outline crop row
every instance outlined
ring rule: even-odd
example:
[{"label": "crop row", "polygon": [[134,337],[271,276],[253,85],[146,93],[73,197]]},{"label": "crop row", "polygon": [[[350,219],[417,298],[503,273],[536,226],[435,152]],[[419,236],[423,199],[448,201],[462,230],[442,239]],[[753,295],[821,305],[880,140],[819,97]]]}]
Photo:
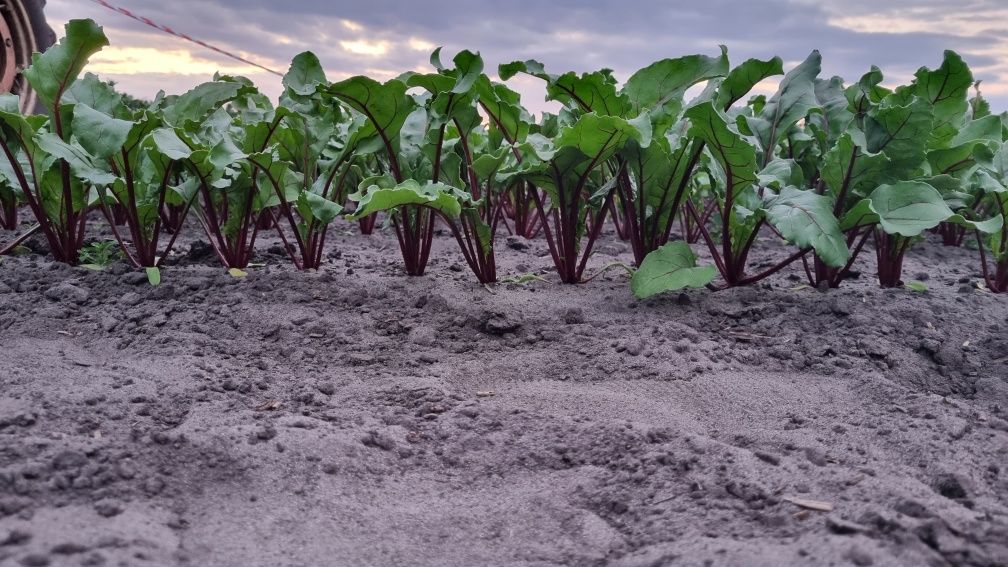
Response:
[{"label": "crop row", "polygon": [[[243,77],[219,76],[181,95],[159,95],[151,104],[130,104],[108,84],[82,71],[88,59],[108,43],[100,27],[86,19],[66,25],[66,36],[24,72],[49,115],[22,115],[15,95],[1,96],[0,225],[17,230],[19,206],[30,208],[56,260],[78,264],[89,214],[104,214],[129,263],[154,272],[174,244],[186,217],[193,212],[222,264],[229,269],[248,266],[260,231],[276,230],[299,270],[319,267],[330,223],[344,215],[369,233],[382,212],[397,235],[406,273],[421,276],[429,259],[435,224],[445,223],[479,282],[496,282],[495,237],[505,229],[525,237],[544,236],[561,281],[579,283],[603,226],[609,221],[632,246],[636,266],[631,286],[640,298],[684,286],[718,288],[751,284],[799,262],[811,286],[839,286],[870,239],[874,246],[879,284],[899,286],[904,254],[931,229],[949,245],[975,235],[988,289],[1008,292],[1008,225],[1004,222],[1008,191],[1008,114],[993,115],[965,62],[950,51],[937,69],[920,68],[910,84],[889,89],[875,66],[851,86],[838,77],[822,79],[818,51],[784,75],[781,58],[748,60],[732,68],[724,47],[717,56],[693,55],[654,62],[619,85],[609,70],[551,75],[535,60],[500,65],[498,75],[504,82],[521,72],[541,79],[561,110],[534,120],[515,91],[487,76],[480,54],[462,50],[446,65],[437,50],[431,55],[432,73],[409,72],[384,83],[362,76],[330,83],[313,53],[297,55],[283,81],[284,91],[276,105]],[[794,247],[783,261],[754,273],[747,268],[760,231],[772,232]],[[754,87],[783,74],[774,95],[752,94]],[[713,265],[698,267],[691,243],[707,247]]]}]

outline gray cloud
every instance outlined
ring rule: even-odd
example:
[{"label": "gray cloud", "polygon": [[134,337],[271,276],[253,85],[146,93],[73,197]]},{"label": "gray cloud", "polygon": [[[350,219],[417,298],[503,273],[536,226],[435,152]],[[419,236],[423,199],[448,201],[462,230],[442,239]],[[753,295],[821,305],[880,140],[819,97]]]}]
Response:
[{"label": "gray cloud", "polygon": [[[409,48],[409,40],[444,46],[448,53],[465,48],[481,51],[490,68],[513,59],[538,58],[554,71],[612,68],[621,78],[657,59],[698,52],[715,54],[719,43],[727,44],[732,61],[781,55],[787,62],[797,62],[817,47],[824,55],[824,75],[838,74],[853,82],[874,63],[894,80],[905,80],[921,65],[938,66],[943,48],[960,50],[988,88],[995,108],[1008,108],[1008,39],[991,15],[1005,9],[1003,0],[966,0],[954,6],[960,22],[975,23],[975,31],[934,25],[908,31],[898,28],[901,22],[940,17],[952,10],[946,2],[910,0],[849,0],[833,3],[804,0],[721,0],[588,2],[571,0],[491,2],[434,0],[412,3],[379,0],[332,3],[319,0],[277,2],[270,0],[120,0],[127,8],[211,42],[252,55],[282,70],[291,57],[305,49],[315,50],[331,73],[351,74],[406,70],[426,65],[428,52]],[[136,42],[183,47],[151,29],[88,2],[51,0],[49,10],[52,18],[93,17],[113,32],[121,30]],[[388,51],[374,56],[350,52],[340,43],[354,41],[385,45]],[[874,26],[869,30],[835,23],[842,18],[867,18]],[[127,88],[143,89],[143,76],[116,78]],[[530,97],[542,94],[523,84],[529,107],[541,106]],[[194,47],[193,52],[213,61],[234,64]],[[345,26],[344,20],[360,26]]]}]

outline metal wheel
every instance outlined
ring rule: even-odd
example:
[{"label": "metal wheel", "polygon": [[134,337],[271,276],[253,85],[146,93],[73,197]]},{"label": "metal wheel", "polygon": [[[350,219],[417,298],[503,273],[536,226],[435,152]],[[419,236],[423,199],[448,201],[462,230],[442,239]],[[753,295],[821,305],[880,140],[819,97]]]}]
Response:
[{"label": "metal wheel", "polygon": [[20,96],[21,111],[25,113],[36,111],[38,102],[35,94],[20,73],[31,64],[32,54],[37,51],[43,51],[55,43],[55,34],[45,21],[43,10],[45,0],[0,0],[0,54],[0,92],[11,92]]}]

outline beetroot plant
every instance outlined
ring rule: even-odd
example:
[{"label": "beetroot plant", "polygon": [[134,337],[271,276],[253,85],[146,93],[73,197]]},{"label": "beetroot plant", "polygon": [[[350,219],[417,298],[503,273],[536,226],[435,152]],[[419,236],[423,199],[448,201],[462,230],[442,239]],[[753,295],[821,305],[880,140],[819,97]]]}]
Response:
[{"label": "beetroot plant", "polygon": [[996,293],[1008,293],[1008,215],[1008,142],[1001,142],[990,160],[985,160],[976,173],[977,183],[983,192],[980,197],[985,203],[985,207],[995,214],[981,224],[983,230],[975,230],[984,280],[988,289]]},{"label": "beetroot plant", "polygon": [[920,68],[911,84],[890,91],[879,86],[883,74],[875,68],[843,93],[847,103],[823,104],[822,118],[807,121],[808,133],[820,142],[820,160],[804,158],[807,168],[816,172],[811,182],[814,189],[832,198],[851,256],[842,268],[829,267],[817,257],[812,268],[805,266],[811,283],[838,286],[869,239],[874,243],[879,283],[884,287],[900,286],[903,258],[913,243],[920,240],[922,231],[942,226],[956,241],[964,231],[991,230],[991,223],[977,223],[979,202],[971,192],[974,173],[1001,135],[1000,119],[987,116],[969,117],[966,97],[973,78],[965,63],[954,52],[946,52],[942,65],[936,70]]},{"label": "beetroot plant", "polygon": [[[103,213],[126,258],[134,267],[147,269],[153,279],[157,279],[156,271],[170,251],[179,233],[174,232],[164,247],[160,246],[162,231],[162,210],[170,200],[183,201],[186,212],[193,199],[185,200],[170,184],[181,168],[179,161],[191,158],[192,152],[163,120],[160,113],[149,109],[131,110],[109,84],[100,82],[96,77],[89,75],[81,80],[81,87],[76,94],[71,120],[74,136],[68,143],[53,134],[39,134],[39,144],[68,163],[74,176],[84,185],[92,188],[96,205]],[[117,223],[116,209],[123,220]],[[126,226],[125,233],[118,226]]]},{"label": "beetroot plant", "polygon": [[606,116],[588,112],[575,119],[565,118],[551,138],[539,133],[531,134],[523,148],[524,161],[516,166],[515,173],[545,194],[545,199],[537,192],[532,193],[538,212],[545,219],[544,231],[553,261],[562,282],[571,284],[580,282],[595,243],[599,236],[613,198],[612,183],[614,179],[612,171],[607,171],[607,162],[631,140],[643,146],[650,145],[650,123],[647,116],[630,121],[614,116]]},{"label": "beetroot plant", "polygon": [[[690,124],[689,135],[703,144],[716,208],[717,238],[691,200],[687,204],[687,210],[706,244],[723,282],[715,288],[751,284],[775,273],[814,249],[832,265],[842,265],[849,257],[827,198],[801,189],[801,170],[793,160],[782,156],[779,149],[788,131],[814,107],[814,81],[819,71],[819,53],[813,53],[808,59],[785,76],[773,97],[738,110],[732,108],[733,103],[745,95],[757,82],[779,70],[780,60],[762,61],[750,60],[732,71],[707,101],[694,104],[684,115]],[[765,226],[799,248],[793,254],[755,274],[746,273],[749,256],[761,230]],[[737,116],[736,121],[729,118],[726,109]]]},{"label": "beetroot plant", "polygon": [[541,63],[531,60],[500,65],[499,74],[505,81],[521,71],[546,81],[547,99],[560,102],[566,108],[559,116],[547,117],[520,147],[523,161],[510,170],[517,178],[529,183],[538,214],[543,220],[543,229],[557,271],[563,283],[579,283],[608,214],[614,207],[616,181],[622,169],[616,156],[631,140],[643,149],[651,144],[652,134],[651,118],[647,111],[634,108],[627,95],[617,92],[615,79],[609,70],[580,74],[570,72],[560,75],[546,73]]},{"label": "beetroot plant", "polygon": [[366,123],[363,119],[353,119],[345,113],[328,89],[329,85],[317,56],[308,51],[295,57],[283,81],[285,89],[271,123],[261,122],[256,127],[257,134],[245,146],[253,172],[260,180],[258,185],[272,190],[272,195],[262,205],[284,242],[294,264],[300,269],[317,269],[322,263],[325,243],[330,224],[342,211],[344,197],[360,176],[355,167],[355,161],[366,152],[359,147],[367,140]]},{"label": "beetroot plant", "polygon": [[[329,92],[365,119],[365,125],[360,132],[361,139],[380,148],[377,166],[379,175],[386,175],[397,185],[404,183],[412,173],[400,154],[403,144],[401,137],[403,126],[409,116],[417,107],[417,102],[406,92],[409,86],[403,81],[395,78],[383,84],[365,76],[356,76],[331,85]],[[418,204],[406,202],[395,206],[390,212],[392,224],[396,233],[407,274],[413,276],[423,275],[429,258],[434,231],[435,218],[432,210]]]},{"label": "beetroot plant", "polygon": [[102,29],[90,20],[71,20],[66,26],[66,36],[44,54],[34,54],[32,64],[23,74],[50,115],[24,116],[20,113],[18,96],[0,94],[0,123],[3,131],[0,135],[0,145],[9,168],[2,168],[9,184],[16,184],[22,197],[34,215],[55,259],[70,264],[78,264],[80,249],[83,243],[88,210],[93,189],[72,175],[70,165],[65,159],[50,152],[40,138],[50,138],[69,144],[74,134],[72,119],[75,103],[63,99],[71,89],[89,57],[109,44]]},{"label": "beetroot plant", "polygon": [[166,135],[170,133],[175,144],[178,166],[170,173],[174,191],[156,211],[163,224],[165,216],[175,223],[171,233],[177,234],[189,208],[194,202],[197,220],[206,234],[211,247],[226,268],[244,268],[251,259],[255,236],[253,211],[259,195],[254,193],[247,168],[242,170],[240,161],[245,155],[237,145],[245,131],[244,124],[223,108],[240,97],[254,94],[254,89],[247,80],[229,77],[218,77],[213,81],[204,83],[177,97],[167,97],[155,103],[161,110],[168,129],[161,131]]},{"label": "beetroot plant", "polygon": [[621,91],[628,101],[629,114],[646,111],[652,120],[654,141],[645,147],[635,142],[628,143],[618,156],[620,167],[617,181],[620,224],[631,243],[637,265],[641,265],[646,256],[668,242],[682,205],[689,199],[694,172],[702,153],[703,141],[685,135],[676,125],[681,126],[685,92],[692,86],[705,81],[714,86],[729,73],[729,64],[726,51],[723,47],[720,57],[696,55],[658,61],[631,76]]},{"label": "beetroot plant", "polygon": [[[484,73],[475,83],[478,105],[486,119],[486,148],[508,147],[516,163],[522,161],[522,155],[518,147],[527,137],[532,127],[532,117],[522,105],[518,94],[503,84],[492,82]],[[496,176],[506,186],[487,193],[498,200],[501,213],[505,218],[500,219],[511,233],[530,239],[534,238],[541,233],[544,219],[537,210],[533,193],[537,192],[540,199],[545,198],[540,190],[522,180]],[[493,184],[495,180],[487,179],[488,183]],[[512,224],[507,224],[508,218]]]},{"label": "beetroot plant", "polygon": [[[498,223],[502,214],[497,176],[506,160],[515,161],[505,135],[495,138],[484,131],[477,105],[478,92],[490,97],[495,92],[492,87],[476,88],[477,82],[487,80],[483,73],[483,62],[478,54],[463,50],[453,58],[454,68],[447,68],[441,63],[439,49],[430,58],[437,72],[426,74],[409,73],[400,77],[408,87],[420,87],[426,92],[400,128],[400,137],[396,162],[401,180],[390,172],[365,179],[353,199],[358,201],[358,207],[352,218],[360,218],[378,211],[392,211],[394,224],[398,218],[429,218],[429,230],[433,230],[434,217],[439,217],[447,224],[458,244],[467,264],[481,283],[495,282],[497,278],[494,242]],[[402,250],[412,250],[409,233],[395,224]],[[499,100],[490,100],[488,104],[501,112]]]}]

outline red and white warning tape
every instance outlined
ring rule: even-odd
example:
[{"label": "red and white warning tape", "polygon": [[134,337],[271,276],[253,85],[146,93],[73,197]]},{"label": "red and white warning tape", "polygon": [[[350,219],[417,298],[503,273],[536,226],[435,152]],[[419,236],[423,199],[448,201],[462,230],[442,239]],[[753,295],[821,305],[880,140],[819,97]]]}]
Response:
[{"label": "red and white warning tape", "polygon": [[247,59],[194,38],[186,34],[176,31],[169,27],[157,23],[145,17],[137,15],[127,9],[115,6],[104,0],[91,0],[95,3],[117,12],[154,28],[169,34],[191,42],[220,54],[279,76],[283,76],[283,74],[277,71]]}]

